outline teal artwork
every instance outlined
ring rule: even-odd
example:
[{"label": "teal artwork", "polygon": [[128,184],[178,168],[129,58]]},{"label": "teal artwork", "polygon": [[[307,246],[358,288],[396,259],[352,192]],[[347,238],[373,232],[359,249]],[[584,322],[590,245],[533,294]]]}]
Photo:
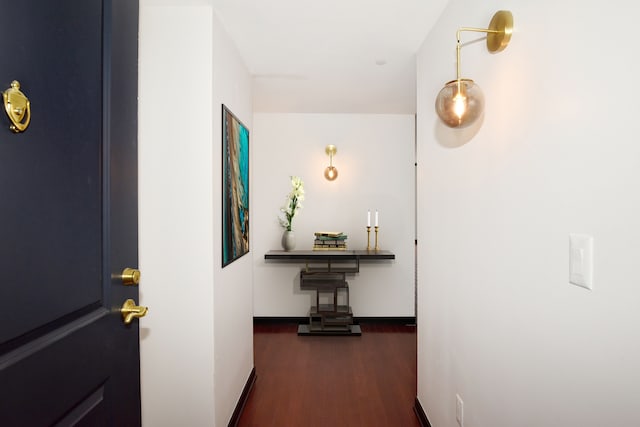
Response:
[{"label": "teal artwork", "polygon": [[222,268],[249,252],[249,131],[238,118],[223,105],[222,110],[222,157],[223,161],[222,170],[223,174],[222,181],[223,188],[222,215]]}]

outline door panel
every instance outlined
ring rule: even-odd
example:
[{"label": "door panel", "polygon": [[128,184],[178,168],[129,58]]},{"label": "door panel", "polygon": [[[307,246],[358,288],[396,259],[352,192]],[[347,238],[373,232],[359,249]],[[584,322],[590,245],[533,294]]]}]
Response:
[{"label": "door panel", "polygon": [[0,426],[49,425],[140,425],[138,320],[124,326],[118,309],[127,298],[137,299],[137,287],[123,287],[117,275],[126,267],[137,267],[137,51],[138,1],[59,0],[47,2],[23,0],[0,3],[3,24],[0,28],[0,91],[8,88],[12,80],[19,80],[23,91],[31,100],[31,124],[23,134],[12,134],[3,111],[0,120],[0,245],[0,301],[4,301],[0,322]]},{"label": "door panel", "polygon": [[[14,78],[19,80],[23,91],[31,100],[33,121],[25,134],[12,135],[4,119],[0,133],[0,193],[5,201],[1,215],[2,223],[9,226],[0,227],[1,254],[0,261],[3,274],[3,290],[12,302],[6,313],[12,321],[0,324],[0,342],[6,342],[48,324],[64,315],[102,302],[102,208],[101,204],[102,118],[102,36],[101,32],[102,6],[99,2],[53,2],[49,7],[35,6],[29,1],[12,3],[13,17],[3,24],[0,51],[5,53],[0,60],[0,82],[5,90]],[[26,29],[27,37],[9,37],[8,34],[24,34]],[[75,10],[73,14],[66,14],[67,9]],[[63,291],[65,298],[56,298]]]}]

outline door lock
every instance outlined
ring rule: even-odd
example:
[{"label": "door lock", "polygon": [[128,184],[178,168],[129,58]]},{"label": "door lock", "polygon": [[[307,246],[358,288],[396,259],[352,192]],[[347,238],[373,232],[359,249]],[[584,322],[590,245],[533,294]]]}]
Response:
[{"label": "door lock", "polygon": [[140,271],[136,269],[130,268],[125,268],[122,272],[121,276],[122,284],[126,286],[134,286],[139,284],[140,278]]},{"label": "door lock", "polygon": [[134,318],[140,318],[146,315],[148,311],[148,307],[141,306],[137,306],[133,299],[127,299],[122,306],[120,310],[125,324],[130,324]]}]

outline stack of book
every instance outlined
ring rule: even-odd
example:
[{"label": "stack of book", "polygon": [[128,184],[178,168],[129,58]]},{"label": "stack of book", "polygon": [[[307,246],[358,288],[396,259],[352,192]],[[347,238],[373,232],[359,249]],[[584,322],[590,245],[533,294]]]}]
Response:
[{"label": "stack of book", "polygon": [[314,243],[313,250],[346,250],[347,246],[346,242],[347,240],[347,235],[341,232],[314,232],[315,238]]}]

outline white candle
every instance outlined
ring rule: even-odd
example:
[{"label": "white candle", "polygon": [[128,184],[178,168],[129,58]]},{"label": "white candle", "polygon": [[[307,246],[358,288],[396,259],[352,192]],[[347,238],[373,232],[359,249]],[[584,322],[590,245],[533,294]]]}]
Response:
[{"label": "white candle", "polygon": [[376,209],[375,216],[375,226],[378,227],[378,212]]},{"label": "white candle", "polygon": [[367,215],[367,227],[370,227],[371,219],[370,210],[368,210]]}]

